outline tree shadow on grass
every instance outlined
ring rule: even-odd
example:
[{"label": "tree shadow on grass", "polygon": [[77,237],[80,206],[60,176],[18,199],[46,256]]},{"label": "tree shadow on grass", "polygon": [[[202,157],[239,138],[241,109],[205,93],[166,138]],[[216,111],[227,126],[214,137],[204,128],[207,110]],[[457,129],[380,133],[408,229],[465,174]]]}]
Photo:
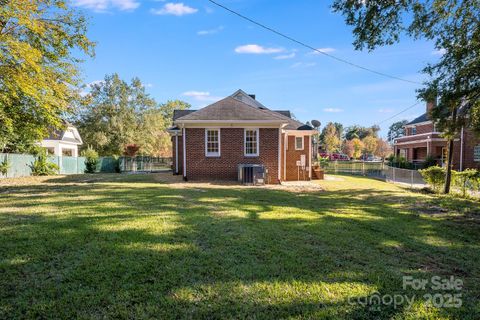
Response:
[{"label": "tree shadow on grass", "polygon": [[47,198],[35,194],[37,185],[16,189],[0,202],[11,206],[0,211],[1,264],[0,316],[9,317],[100,317],[216,318],[283,318],[287,317],[386,318],[408,314],[404,307],[383,306],[380,310],[348,302],[349,297],[367,297],[377,291],[383,294],[402,293],[402,275],[411,275],[422,279],[437,275],[460,275],[466,284],[464,308],[459,310],[439,310],[440,314],[464,317],[471,316],[479,288],[474,280],[479,272],[478,226],[467,227],[459,222],[437,219],[412,212],[410,205],[418,200],[413,194],[394,195],[390,192],[370,189],[360,189],[304,194],[295,194],[279,190],[240,188],[220,188],[205,190],[179,189],[166,185],[133,186],[126,184],[71,185],[59,190],[52,186],[39,186],[49,194]]}]

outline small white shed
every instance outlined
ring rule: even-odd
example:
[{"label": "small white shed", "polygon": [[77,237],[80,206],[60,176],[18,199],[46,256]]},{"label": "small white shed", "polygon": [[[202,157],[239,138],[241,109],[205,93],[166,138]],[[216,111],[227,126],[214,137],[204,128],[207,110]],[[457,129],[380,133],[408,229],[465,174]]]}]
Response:
[{"label": "small white shed", "polygon": [[50,136],[42,141],[41,142],[41,146],[47,149],[48,154],[59,156],[69,156],[78,157],[78,146],[83,144],[83,142],[77,128],[72,125],[67,123],[65,130],[56,130],[50,134]]}]

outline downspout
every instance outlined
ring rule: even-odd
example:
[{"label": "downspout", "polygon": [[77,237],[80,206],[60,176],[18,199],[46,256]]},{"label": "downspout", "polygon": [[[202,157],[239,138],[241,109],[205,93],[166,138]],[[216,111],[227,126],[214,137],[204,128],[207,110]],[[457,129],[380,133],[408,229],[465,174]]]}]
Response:
[{"label": "downspout", "polygon": [[175,165],[176,163],[175,174],[179,175],[177,174],[179,173],[178,166],[178,132],[176,132],[175,137],[175,160],[176,158]]},{"label": "downspout", "polygon": [[183,178],[186,182],[187,180],[187,174],[186,157],[186,130],[187,129],[183,128],[183,164]]},{"label": "downspout", "polygon": [[278,178],[279,184],[281,181],[281,128],[279,128],[278,131],[279,132],[278,137]]},{"label": "downspout", "polygon": [[464,127],[462,126],[461,130],[461,134],[460,151],[460,171],[463,171],[463,157],[464,139]]},{"label": "downspout", "polygon": [[284,133],[284,180],[287,181],[286,170],[286,154],[288,141],[288,137],[287,133]]},{"label": "downspout", "polygon": [[310,134],[309,139],[309,157],[308,162],[309,166],[309,171],[308,175],[310,180],[311,180],[312,166],[311,164],[312,160],[312,137]]}]

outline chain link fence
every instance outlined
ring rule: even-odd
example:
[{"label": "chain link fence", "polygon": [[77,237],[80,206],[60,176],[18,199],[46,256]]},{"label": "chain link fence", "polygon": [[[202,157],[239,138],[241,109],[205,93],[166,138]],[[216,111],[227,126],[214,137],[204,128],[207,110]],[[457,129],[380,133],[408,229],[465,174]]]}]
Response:
[{"label": "chain link fence", "polygon": [[119,157],[119,167],[121,172],[156,172],[161,171],[170,170],[172,165],[172,158],[165,157],[136,156],[138,157]]},{"label": "chain link fence", "polygon": [[333,161],[327,163],[324,167],[325,173],[330,174],[343,173],[373,177],[396,183],[408,184],[412,187],[423,187],[427,185],[418,170],[401,169],[399,168],[389,166],[383,162],[346,161]]}]

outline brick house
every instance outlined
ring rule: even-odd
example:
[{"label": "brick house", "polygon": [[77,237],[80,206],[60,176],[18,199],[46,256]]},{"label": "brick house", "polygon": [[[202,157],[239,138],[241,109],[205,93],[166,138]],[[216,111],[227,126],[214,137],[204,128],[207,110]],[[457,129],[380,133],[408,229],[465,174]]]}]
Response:
[{"label": "brick house", "polygon": [[240,89],[231,95],[199,110],[175,110],[173,118],[174,126],[168,130],[172,137],[172,153],[174,174],[182,174],[185,180],[236,180],[238,176],[238,165],[255,164],[263,165],[265,169],[265,183],[275,184],[283,181],[306,180],[311,179],[311,161],[312,155],[311,138],[315,131],[312,127],[292,119],[289,111],[276,111],[268,109],[255,99],[255,95],[249,95]]},{"label": "brick house", "polygon": [[[443,138],[436,128],[435,123],[430,119],[429,114],[431,109],[435,107],[435,103],[431,102],[426,102],[426,113],[418,117],[405,125],[405,136],[394,139],[394,154],[398,156],[404,156],[409,162],[422,164],[428,155],[432,156],[440,166],[444,166],[447,158],[447,140]],[[468,168],[475,168],[480,169],[480,139],[474,136],[473,132],[467,128],[462,128],[460,135],[454,140],[453,159],[453,169],[461,171]]]}]

